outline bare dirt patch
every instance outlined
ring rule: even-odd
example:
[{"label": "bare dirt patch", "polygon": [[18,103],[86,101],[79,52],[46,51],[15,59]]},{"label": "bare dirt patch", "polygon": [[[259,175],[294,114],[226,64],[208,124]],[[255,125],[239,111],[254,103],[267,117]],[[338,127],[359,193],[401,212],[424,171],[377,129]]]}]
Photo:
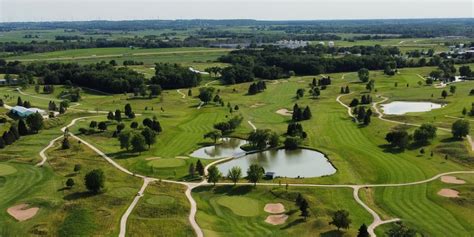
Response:
[{"label": "bare dirt patch", "polygon": [[256,103],[252,105],[249,107],[254,108],[260,107],[266,104],[263,103]]},{"label": "bare dirt patch", "polygon": [[34,207],[28,208],[29,205],[27,204],[18,204],[20,205],[13,206],[7,209],[7,212],[13,217],[20,222],[23,221],[30,219],[36,215],[39,210],[39,208],[38,207]]},{"label": "bare dirt patch", "polygon": [[269,203],[265,205],[264,210],[265,212],[273,214],[277,214],[285,212],[285,209],[283,204],[281,203]]},{"label": "bare dirt patch", "polygon": [[265,222],[274,225],[280,225],[285,223],[288,218],[288,215],[284,214],[280,214],[276,215],[269,215],[265,220]]},{"label": "bare dirt patch", "polygon": [[451,189],[441,189],[437,194],[444,197],[455,198],[459,197],[459,192],[455,190]]},{"label": "bare dirt patch", "polygon": [[441,179],[441,181],[445,183],[456,184],[463,184],[467,183],[465,181],[454,176],[442,176]]},{"label": "bare dirt patch", "polygon": [[280,109],[276,111],[276,113],[284,116],[292,116],[293,113],[294,112],[287,109]]}]

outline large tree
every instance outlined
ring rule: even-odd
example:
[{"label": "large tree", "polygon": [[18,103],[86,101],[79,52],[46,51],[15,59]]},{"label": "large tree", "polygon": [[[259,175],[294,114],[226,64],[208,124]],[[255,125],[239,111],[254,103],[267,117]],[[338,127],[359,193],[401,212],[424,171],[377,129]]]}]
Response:
[{"label": "large tree", "polygon": [[460,139],[467,136],[469,134],[470,128],[469,122],[465,120],[456,120],[452,125],[452,134],[454,138],[459,139]]},{"label": "large tree", "polygon": [[142,130],[141,135],[144,137],[145,141],[145,142],[148,146],[149,149],[156,141],[156,134],[153,130],[148,127],[146,127]]},{"label": "large tree", "polygon": [[217,140],[221,138],[222,136],[222,132],[219,130],[214,130],[209,132],[204,135],[204,138],[208,138],[213,139],[214,143],[217,143]]},{"label": "large tree", "polygon": [[364,83],[369,81],[369,70],[366,68],[360,68],[358,72],[358,76],[360,81],[364,82]]},{"label": "large tree", "polygon": [[364,224],[362,224],[358,230],[358,234],[357,237],[368,237],[371,235],[368,233],[367,226]]},{"label": "large tree", "polygon": [[351,223],[351,221],[349,217],[349,212],[345,210],[337,210],[337,211],[333,213],[332,220],[329,224],[334,225],[336,226],[339,231],[341,228],[346,229],[348,229]]},{"label": "large tree", "polygon": [[95,169],[86,174],[84,179],[86,188],[90,191],[94,193],[97,193],[101,191],[104,187],[105,180],[105,176],[104,172],[100,169]]},{"label": "large tree", "polygon": [[137,152],[141,153],[141,152],[146,150],[146,141],[143,135],[139,133],[136,133],[132,135],[130,143],[131,143],[132,147],[134,152]]},{"label": "large tree", "polygon": [[242,172],[240,167],[234,166],[228,171],[228,175],[227,176],[230,180],[234,182],[234,185],[236,185],[236,184],[241,177],[242,176]]},{"label": "large tree", "polygon": [[390,237],[413,237],[417,236],[417,231],[406,226],[401,222],[398,222],[391,226],[393,227],[389,229],[386,233],[387,236]]},{"label": "large tree", "polygon": [[263,167],[262,167],[257,164],[251,164],[247,171],[247,180],[250,182],[254,183],[254,186],[256,186],[256,184],[262,177],[264,173],[264,171]]},{"label": "large tree", "polygon": [[34,114],[30,114],[26,119],[26,124],[27,122],[28,126],[32,132],[36,133],[43,128],[44,124],[43,123],[43,118],[41,114],[37,113],[32,113]]},{"label": "large tree", "polygon": [[430,124],[422,124],[421,126],[414,131],[414,136],[413,134],[414,141],[418,143],[423,144],[427,143],[428,141],[436,137],[436,133],[437,129],[434,125]]},{"label": "large tree", "polygon": [[208,170],[208,175],[207,182],[212,183],[215,185],[219,180],[221,178],[221,174],[219,170],[218,170],[216,166],[211,166]]}]

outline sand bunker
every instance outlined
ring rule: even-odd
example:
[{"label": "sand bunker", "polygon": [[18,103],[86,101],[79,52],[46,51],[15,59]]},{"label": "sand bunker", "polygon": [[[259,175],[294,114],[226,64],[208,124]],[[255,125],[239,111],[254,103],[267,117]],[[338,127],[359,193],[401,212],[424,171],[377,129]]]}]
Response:
[{"label": "sand bunker", "polygon": [[459,192],[455,190],[451,189],[441,189],[437,194],[444,197],[455,198],[459,197]]},{"label": "sand bunker", "polygon": [[284,214],[280,214],[278,215],[270,215],[265,219],[265,223],[266,222],[273,225],[280,225],[285,223],[288,218],[288,215]]},{"label": "sand bunker", "polygon": [[273,214],[277,214],[285,212],[285,209],[283,204],[281,203],[269,203],[265,205],[264,210],[265,212]]},{"label": "sand bunker", "polygon": [[293,111],[289,111],[288,109],[280,109],[276,111],[276,113],[284,116],[292,116]]},{"label": "sand bunker", "polygon": [[161,157],[150,157],[148,158],[144,159],[146,160],[154,160],[161,159]]},{"label": "sand bunker", "polygon": [[29,219],[35,216],[39,210],[39,208],[37,207],[27,208],[28,206],[28,204],[18,204],[20,205],[13,206],[7,209],[7,212],[13,217],[17,220],[21,222]]},{"label": "sand bunker", "polygon": [[255,104],[254,104],[249,107],[254,108],[255,108],[265,105],[264,103],[257,103]]},{"label": "sand bunker", "polygon": [[456,184],[463,184],[467,183],[465,181],[454,176],[442,176],[441,179],[441,181],[445,183]]}]

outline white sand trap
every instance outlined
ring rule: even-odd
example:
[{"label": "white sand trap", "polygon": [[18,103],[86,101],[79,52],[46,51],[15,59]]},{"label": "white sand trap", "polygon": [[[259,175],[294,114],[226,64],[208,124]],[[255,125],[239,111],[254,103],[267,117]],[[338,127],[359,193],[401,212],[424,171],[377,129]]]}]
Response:
[{"label": "white sand trap", "polygon": [[285,223],[288,218],[288,215],[284,214],[281,214],[277,215],[269,215],[265,220],[265,222],[274,225],[280,225]]},{"label": "white sand trap", "polygon": [[154,160],[161,159],[161,157],[150,157],[148,158],[144,159],[146,160]]},{"label": "white sand trap", "polygon": [[249,107],[254,108],[260,107],[266,104],[263,103],[256,103],[252,105]]},{"label": "white sand trap", "polygon": [[284,116],[292,116],[293,113],[294,112],[287,109],[280,109],[276,111],[276,113]]},{"label": "white sand trap", "polygon": [[13,206],[7,209],[7,212],[13,217],[17,220],[21,222],[29,219],[35,216],[39,210],[39,208],[37,207],[26,208],[30,205],[26,204],[18,204],[20,205]]},{"label": "white sand trap", "polygon": [[265,205],[264,210],[265,212],[273,214],[277,214],[285,212],[285,209],[283,204],[281,203],[269,203]]},{"label": "white sand trap", "polygon": [[455,198],[459,197],[459,192],[455,190],[451,189],[441,189],[437,194],[444,197]]},{"label": "white sand trap", "polygon": [[463,184],[467,183],[465,181],[454,176],[442,176],[441,179],[441,181],[445,183],[456,184]]},{"label": "white sand trap", "polygon": [[187,156],[177,156],[174,158],[181,159],[189,159],[189,157]]}]

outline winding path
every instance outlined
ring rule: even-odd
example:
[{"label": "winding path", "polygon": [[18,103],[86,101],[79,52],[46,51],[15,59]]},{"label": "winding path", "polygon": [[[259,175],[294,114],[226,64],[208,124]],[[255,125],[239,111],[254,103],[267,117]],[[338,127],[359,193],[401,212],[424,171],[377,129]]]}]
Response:
[{"label": "winding path", "polygon": [[180,89],[177,89],[177,93],[181,95],[182,97],[181,98],[183,99],[187,96],[185,94],[180,91]]},{"label": "winding path", "polygon": [[[136,196],[125,212],[122,216],[120,222],[120,228],[119,237],[124,237],[126,234],[126,226],[128,218],[142,196],[149,183],[159,181],[170,183],[185,185],[187,187],[185,194],[191,206],[188,218],[191,225],[198,237],[203,237],[203,233],[196,220],[197,205],[191,194],[193,189],[199,186],[206,185],[211,185],[205,180],[198,183],[173,181],[174,180],[165,180],[153,178],[133,173],[118,164],[111,158],[94,146],[73,134],[69,134],[72,138],[76,139],[93,150],[116,168],[129,175],[143,179],[143,184]],[[373,218],[373,222],[369,225],[368,230],[371,236],[376,236],[374,231],[377,226],[400,220],[397,218],[386,220],[382,220],[378,214],[360,199],[359,192],[360,188],[373,187],[394,187],[414,185],[424,184],[435,180],[445,175],[460,174],[474,174],[474,171],[453,171],[444,173],[438,174],[428,179],[406,183],[386,184],[360,184],[356,185],[350,184],[288,184],[289,186],[302,187],[316,187],[339,188],[352,188],[355,201],[371,214]],[[38,165],[42,165],[47,161],[46,150],[53,146],[54,143],[63,136],[61,136],[52,140],[40,153],[42,160]],[[401,122],[384,119],[376,105],[389,99],[384,97],[384,100],[373,104],[374,109],[379,114],[379,118],[385,121],[406,124]],[[235,157],[230,157],[218,160],[208,164],[205,168],[205,175],[207,175],[208,168],[218,163],[232,159]],[[97,116],[89,116],[74,119],[66,126],[61,129],[62,133],[67,128],[74,125],[79,120]],[[342,105],[348,109],[347,111],[350,116],[353,117],[351,109],[339,100],[344,95],[339,95],[336,100]],[[280,185],[275,183],[256,183],[260,186],[275,186]],[[218,183],[215,185],[235,185],[232,183]],[[250,126],[255,130],[256,128],[251,121],[247,121]],[[249,183],[237,183],[237,185],[254,185]],[[414,124],[412,126],[420,126]]]},{"label": "winding path", "polygon": [[246,122],[251,126],[254,131],[258,130],[257,129],[255,125],[249,120]]}]

